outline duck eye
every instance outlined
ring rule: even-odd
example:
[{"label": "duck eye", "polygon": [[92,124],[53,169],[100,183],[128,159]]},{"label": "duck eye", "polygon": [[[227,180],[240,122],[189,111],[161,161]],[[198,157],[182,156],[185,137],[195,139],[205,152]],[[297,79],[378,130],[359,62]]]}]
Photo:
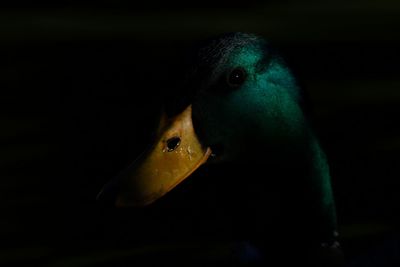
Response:
[{"label": "duck eye", "polygon": [[241,67],[236,67],[238,68],[234,68],[228,75],[227,78],[227,82],[230,87],[238,87],[242,85],[245,81],[247,77],[247,74],[245,70]]}]

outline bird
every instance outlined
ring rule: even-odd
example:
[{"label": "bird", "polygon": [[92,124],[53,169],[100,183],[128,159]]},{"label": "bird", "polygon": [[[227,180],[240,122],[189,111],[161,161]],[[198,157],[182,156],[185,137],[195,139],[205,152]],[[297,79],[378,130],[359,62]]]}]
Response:
[{"label": "bird", "polygon": [[328,161],[310,120],[305,93],[296,76],[284,58],[267,40],[256,34],[237,32],[231,32],[207,39],[190,49],[179,75],[175,90],[167,92],[162,105],[158,125],[154,131],[153,144],[115,178],[105,185],[98,195],[98,199],[110,199],[118,207],[130,207],[156,210],[162,214],[157,220],[170,219],[157,234],[169,232],[175,235],[210,237],[240,241],[242,249],[240,259],[246,261],[274,258],[283,262],[293,259],[309,252],[309,248],[338,250],[336,210]]}]

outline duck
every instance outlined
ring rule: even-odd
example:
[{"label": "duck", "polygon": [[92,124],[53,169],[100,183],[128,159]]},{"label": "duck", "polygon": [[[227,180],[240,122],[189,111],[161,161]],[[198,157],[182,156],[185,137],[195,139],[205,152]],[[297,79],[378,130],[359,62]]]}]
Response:
[{"label": "duck", "polygon": [[[199,236],[216,236],[246,242],[246,250],[265,258],[290,259],[293,252],[300,249],[304,255],[306,248],[338,249],[338,237],[336,211],[328,160],[312,126],[307,109],[304,90],[286,61],[274,47],[261,36],[249,33],[233,32],[210,38],[191,49],[175,89],[171,92],[167,92],[154,133],[153,143],[130,165],[102,188],[97,199],[110,199],[118,207],[132,207],[136,209],[151,209],[156,206],[165,214],[172,210],[171,206],[179,206],[177,214],[192,214],[179,222],[173,232],[176,236],[181,228],[186,236],[190,224],[192,233],[200,227]],[[211,223],[199,225],[198,220],[212,216]],[[164,228],[161,232],[170,231]]]}]

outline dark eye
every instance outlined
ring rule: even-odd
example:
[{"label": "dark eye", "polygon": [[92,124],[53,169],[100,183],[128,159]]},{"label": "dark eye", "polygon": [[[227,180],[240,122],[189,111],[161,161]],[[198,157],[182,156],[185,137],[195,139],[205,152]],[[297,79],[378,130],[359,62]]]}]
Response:
[{"label": "dark eye", "polygon": [[245,70],[241,67],[236,67],[238,68],[234,68],[228,75],[227,78],[227,82],[230,87],[238,87],[242,85],[245,81],[247,77],[247,74]]}]

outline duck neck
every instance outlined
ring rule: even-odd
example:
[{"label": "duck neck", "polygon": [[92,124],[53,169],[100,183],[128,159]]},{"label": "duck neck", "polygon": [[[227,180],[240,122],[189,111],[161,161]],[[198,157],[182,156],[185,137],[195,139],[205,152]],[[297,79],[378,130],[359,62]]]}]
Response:
[{"label": "duck neck", "polygon": [[[252,155],[243,155],[242,159],[221,164],[215,168],[220,170],[218,177],[218,182],[225,191],[225,197],[233,202],[230,206],[234,206],[236,212],[247,218],[250,223],[254,236],[271,235],[270,229],[274,229],[278,225],[283,228],[289,239],[296,238],[304,238],[318,242],[329,242],[334,241],[336,228],[336,217],[328,163],[325,155],[318,141],[313,134],[309,133],[302,141],[283,146],[279,145],[279,151],[277,145],[264,145],[256,151],[247,152]],[[241,195],[234,195],[239,191]],[[242,208],[241,212],[237,211]]]}]

